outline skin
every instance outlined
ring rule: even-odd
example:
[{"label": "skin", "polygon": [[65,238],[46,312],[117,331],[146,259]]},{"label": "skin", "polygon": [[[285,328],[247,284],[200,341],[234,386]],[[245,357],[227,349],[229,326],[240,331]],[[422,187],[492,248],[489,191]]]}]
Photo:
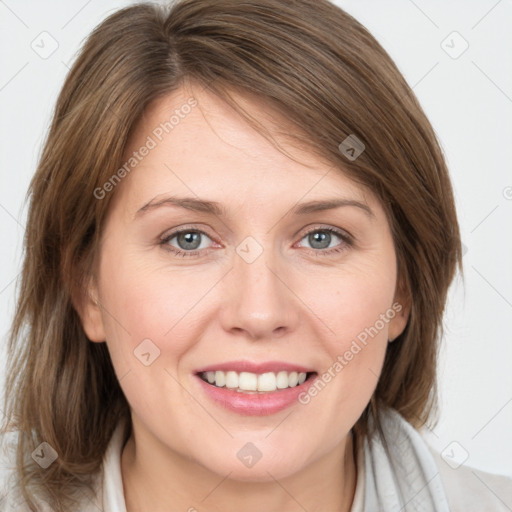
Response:
[{"label": "skin", "polygon": [[[286,157],[219,98],[190,83],[150,106],[132,136],[126,156],[139,149],[157,126],[194,96],[198,103],[116,187],[104,230],[96,268],[80,315],[90,341],[107,343],[118,379],[132,410],[133,433],[123,450],[121,460],[124,490],[128,511],[284,511],[350,510],[357,478],[351,429],[372,397],[382,366],[388,341],[404,330],[409,309],[397,292],[396,256],[388,221],[376,197],[319,157],[293,147],[283,136],[277,139],[299,162]],[[206,397],[193,374],[199,367],[241,358],[256,361],[281,360],[314,368],[320,375],[348,350],[356,336],[370,326],[398,300],[404,308],[306,405],[297,403],[278,413],[262,417],[244,416],[224,409]],[[144,205],[170,195],[191,196],[218,202],[228,211],[224,217],[167,205],[136,214]],[[296,203],[335,197],[359,201],[371,209],[371,216],[360,207],[348,206],[301,215],[290,213]],[[196,256],[178,257],[168,247],[186,251],[177,236],[163,243],[161,239],[179,227],[204,231]],[[250,113],[272,125],[272,119],[287,124],[257,99],[244,95],[236,98]],[[133,355],[137,346],[148,337],[161,353],[148,367]],[[251,264],[237,254],[236,247],[250,235],[264,250]],[[251,469],[241,463],[236,453],[249,441],[263,454]],[[307,234],[309,229],[317,228],[316,234],[329,227],[353,236],[351,245],[335,234],[323,245]],[[333,247],[344,250],[326,254]]]}]

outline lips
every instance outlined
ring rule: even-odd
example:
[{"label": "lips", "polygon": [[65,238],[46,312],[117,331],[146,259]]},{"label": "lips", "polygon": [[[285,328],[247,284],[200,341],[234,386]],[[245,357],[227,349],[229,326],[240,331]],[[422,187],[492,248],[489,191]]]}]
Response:
[{"label": "lips", "polygon": [[218,363],[204,367],[202,367],[195,372],[197,374],[210,371],[234,371],[238,373],[247,372],[258,374],[269,372],[275,372],[284,371],[302,373],[302,372],[307,373],[313,372],[316,370],[301,365],[279,361],[272,361],[257,363],[245,360]]},{"label": "lips", "polygon": [[243,360],[220,363],[200,368],[195,373],[201,388],[209,399],[225,408],[240,414],[253,415],[266,415],[275,413],[297,402],[297,396],[310,385],[317,374],[314,370],[305,366],[286,362],[276,361],[257,363]]}]

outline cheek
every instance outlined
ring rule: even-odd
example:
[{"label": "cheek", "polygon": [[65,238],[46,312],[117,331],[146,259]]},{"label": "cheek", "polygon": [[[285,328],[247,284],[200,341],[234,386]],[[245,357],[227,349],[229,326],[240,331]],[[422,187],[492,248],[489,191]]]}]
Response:
[{"label": "cheek", "polygon": [[[347,268],[334,279],[323,281],[324,286],[314,288],[323,291],[315,294],[309,293],[311,308],[330,330],[323,338],[323,347],[328,354],[320,376],[323,382],[319,387],[323,398],[344,407],[334,408],[329,412],[320,410],[322,401],[312,397],[319,408],[316,414],[328,414],[331,420],[343,422],[342,416],[351,411],[354,423],[361,413],[369,400],[378,381],[387,348],[389,326],[396,313],[393,304],[395,285],[395,274],[392,260],[362,266]],[[306,296],[307,291],[304,287],[302,297]],[[305,397],[303,401],[307,402],[309,398]]]},{"label": "cheek", "polygon": [[395,288],[395,273],[393,267],[384,262],[380,265],[374,263],[363,266],[344,268],[332,277],[326,277],[313,283],[309,281],[302,291],[302,297],[307,297],[307,303],[318,317],[329,327],[330,334],[329,339],[330,352],[338,354],[348,349],[352,340],[358,339],[363,343],[369,339],[378,338],[386,338],[390,320],[395,316],[392,307]]},{"label": "cheek", "polygon": [[162,406],[162,396],[167,396],[170,403],[178,404],[183,414],[188,406],[193,413],[193,405],[180,386],[170,375],[176,375],[176,370],[182,356],[200,337],[200,327],[192,322],[193,315],[188,314],[209,287],[203,280],[205,291],[198,288],[200,279],[192,275],[188,278],[167,272],[163,269],[149,269],[128,254],[120,258],[107,260],[101,270],[103,278],[102,299],[105,309],[103,316],[108,347],[116,374],[131,407],[143,417],[154,415]]},{"label": "cheek", "polygon": [[330,313],[331,327],[335,334],[326,341],[326,348],[331,360],[326,370],[337,382],[336,388],[341,401],[359,401],[359,397],[364,401],[371,395],[380,373],[387,346],[389,323],[395,314],[391,306],[394,291],[384,283],[358,280],[346,283],[345,289],[334,296],[339,300],[332,300]]},{"label": "cheek", "polygon": [[173,273],[166,268],[149,267],[145,265],[142,257],[125,254],[115,258],[105,259],[101,268],[102,284],[102,302],[105,307],[104,317],[105,330],[109,348],[120,364],[132,366],[139,349],[147,345],[151,352],[165,354],[167,363],[171,363],[190,347],[191,340],[198,340],[200,333],[195,332],[201,327],[194,321],[194,313],[201,309],[201,300],[219,277],[193,270],[187,271],[180,269]]},{"label": "cheek", "polygon": [[319,375],[317,384],[311,387],[299,400],[308,410],[309,417],[316,419],[318,427],[324,429],[321,435],[335,445],[354,424],[364,411],[377,385],[386,353],[389,322],[394,316],[395,311],[391,307],[393,296],[393,287],[385,282],[366,281],[361,279],[353,280],[346,279],[343,290],[332,291],[330,300],[325,302],[323,312],[319,314],[334,332],[323,337],[323,348],[328,356],[324,358],[325,363]]}]

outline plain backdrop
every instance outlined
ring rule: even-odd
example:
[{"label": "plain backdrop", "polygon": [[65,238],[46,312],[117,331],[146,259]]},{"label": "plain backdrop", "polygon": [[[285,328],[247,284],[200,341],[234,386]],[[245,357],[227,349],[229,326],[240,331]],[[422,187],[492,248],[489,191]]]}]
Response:
[{"label": "plain backdrop", "polygon": [[[435,1],[405,0],[338,0],[338,4],[365,25],[390,54],[413,89],[431,122],[445,152],[453,182],[464,247],[465,282],[458,278],[451,289],[447,308],[439,376],[441,413],[438,425],[427,434],[430,441],[443,455],[446,462],[455,468],[462,463],[488,471],[512,475],[512,65],[512,0]],[[21,268],[24,227],[26,216],[25,193],[34,171],[56,98],[74,56],[82,41],[105,16],[131,2],[115,0],[56,0],[41,2],[6,0],[0,2],[0,331],[2,343],[0,374],[5,374],[5,340],[14,311],[15,284]]]}]

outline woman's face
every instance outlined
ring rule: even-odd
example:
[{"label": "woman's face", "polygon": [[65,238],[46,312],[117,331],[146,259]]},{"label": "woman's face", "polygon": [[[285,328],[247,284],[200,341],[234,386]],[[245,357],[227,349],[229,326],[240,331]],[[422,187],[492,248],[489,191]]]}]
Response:
[{"label": "woman's face", "polygon": [[[348,433],[365,408],[377,384],[388,341],[404,329],[407,318],[406,309],[395,292],[397,278],[395,253],[391,233],[383,209],[374,196],[325,162],[281,142],[301,164],[285,156],[217,97],[190,85],[152,104],[132,136],[127,154],[125,170],[96,193],[100,201],[107,193],[116,194],[106,221],[96,272],[90,291],[100,304],[87,303],[82,322],[91,341],[106,341],[121,386],[131,407],[136,442],[147,443],[162,453],[187,460],[222,475],[241,480],[268,480],[288,476],[332,453],[341,453]],[[255,117],[266,110],[265,104],[238,97]],[[339,202],[337,207],[320,208],[324,202]]]}]

